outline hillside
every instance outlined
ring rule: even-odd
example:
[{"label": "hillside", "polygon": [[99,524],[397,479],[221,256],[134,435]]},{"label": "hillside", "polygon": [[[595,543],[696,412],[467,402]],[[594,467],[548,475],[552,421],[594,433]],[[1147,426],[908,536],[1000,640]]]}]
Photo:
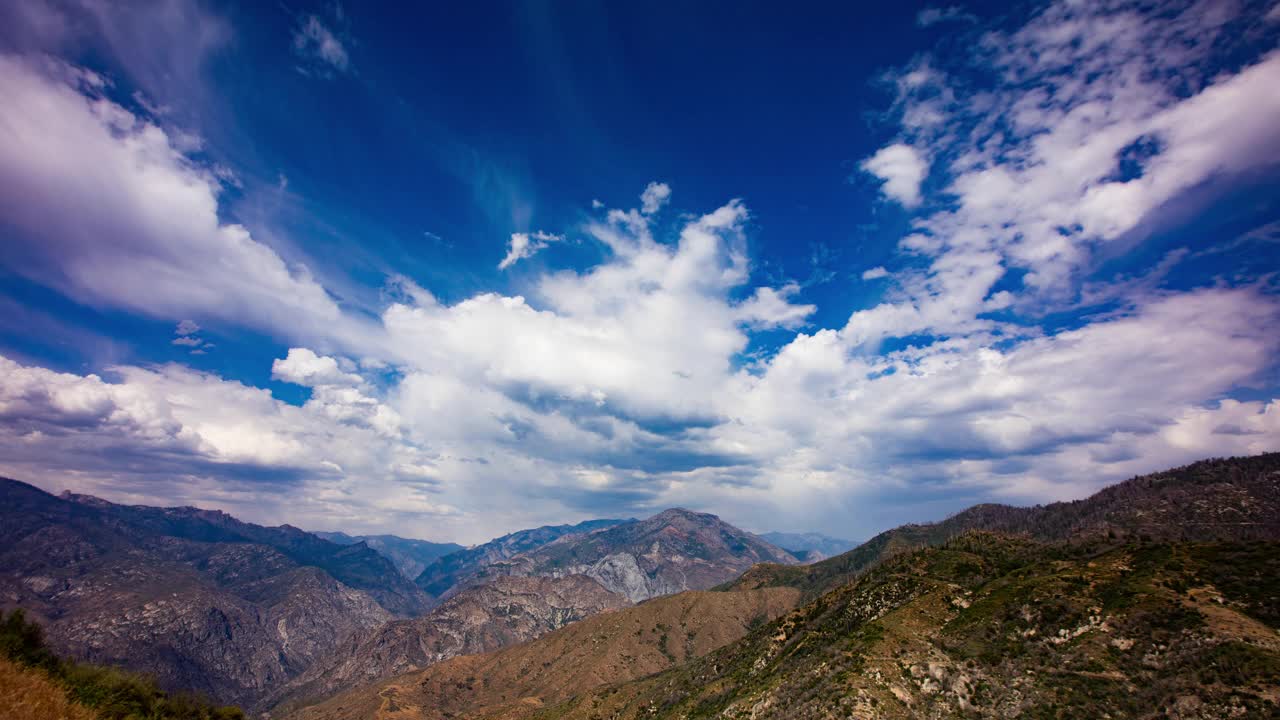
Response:
[{"label": "hillside", "polygon": [[765,562],[788,564],[798,562],[794,556],[754,535],[727,524],[714,515],[678,509],[667,510],[645,520],[625,523],[584,535],[569,535],[538,548],[489,565],[477,577],[491,577],[503,575],[532,576],[558,576],[581,574],[593,578],[610,590],[626,596],[634,602],[692,589],[707,589],[736,577],[755,564]]},{"label": "hillside", "polygon": [[1148,717],[1154,707],[1180,718],[1271,717],[1280,698],[1280,585],[1280,548],[1275,541],[1127,544],[1113,548],[1092,544],[1052,545],[980,533],[964,535],[940,547],[905,553],[716,653],[650,678],[585,694],[566,704],[530,716],[538,718],[742,718],[799,720],[838,717],[923,718],[981,717],[1004,718]]},{"label": "hillside", "polygon": [[290,528],[265,528],[242,523],[224,514],[187,508],[124,507],[82,496],[56,497],[23,483],[4,479],[0,484],[0,607],[23,607],[45,626],[51,646],[60,654],[97,663],[122,667],[154,676],[162,688],[192,690],[248,707],[332,651],[349,634],[381,625],[395,617],[378,599],[397,609],[410,609],[422,595],[402,579],[389,562],[366,547],[341,547]]},{"label": "hillside", "polygon": [[354,690],[288,716],[292,720],[361,720],[377,718],[404,720],[436,720],[453,717],[517,717],[599,685],[638,678],[710,652],[794,607],[798,592],[783,588],[728,593],[688,592],[651,600],[640,605],[591,617],[532,641],[489,654],[460,657],[374,685]]},{"label": "hillside", "polygon": [[514,532],[477,546],[445,555],[427,566],[415,579],[416,585],[434,598],[443,599],[470,583],[478,572],[489,566],[518,554],[536,549],[565,536],[588,533],[607,528],[629,521],[608,519],[601,519],[570,525],[547,526]]},{"label": "hillside", "polygon": [[263,705],[287,707],[425,667],[452,657],[487,652],[529,640],[600,612],[625,607],[629,602],[582,575],[562,578],[498,578],[494,582],[465,589],[423,617],[407,620],[398,620],[353,635],[297,678],[273,693]]},{"label": "hillside", "polygon": [[429,599],[397,571],[391,561],[365,545],[345,546],[330,542],[292,526],[265,527],[243,522],[222,511],[183,507],[169,508],[117,505],[92,496],[63,493],[60,499],[99,511],[100,517],[138,536],[174,538],[209,543],[240,543],[261,545],[273,549],[299,565],[316,567],[348,586],[366,592],[389,612],[399,616],[414,616],[426,608]]},{"label": "hillside", "polygon": [[882,533],[849,552],[802,568],[760,565],[726,587],[741,588],[783,585],[801,588],[810,598],[853,578],[881,560],[908,549],[938,545],[973,529],[1021,535],[1048,542],[1104,536],[1119,539],[1206,540],[1280,539],[1280,452],[1251,457],[1207,460],[1180,468],[1134,478],[1108,487],[1085,499],[1026,508],[991,504],[974,506],[938,523],[905,525]]},{"label": "hillside", "polygon": [[352,536],[342,532],[313,532],[316,536],[340,545],[354,545],[362,542],[391,561],[399,572],[407,579],[412,580],[418,577],[427,566],[442,557],[466,549],[455,543],[439,543],[390,535],[368,535]]},{"label": "hillside", "polygon": [[237,707],[216,705],[200,697],[183,693],[173,694],[161,691],[149,677],[122,672],[116,669],[73,662],[56,656],[46,647],[40,626],[28,621],[20,611],[0,613],[0,709],[5,720],[244,720],[244,714]]}]

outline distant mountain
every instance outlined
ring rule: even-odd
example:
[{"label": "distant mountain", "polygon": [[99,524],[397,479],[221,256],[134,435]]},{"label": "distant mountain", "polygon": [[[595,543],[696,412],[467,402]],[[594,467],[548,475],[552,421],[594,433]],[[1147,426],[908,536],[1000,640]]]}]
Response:
[{"label": "distant mountain", "polygon": [[429,599],[410,582],[402,577],[391,562],[371,548],[362,545],[342,546],[292,526],[265,527],[243,522],[221,511],[184,507],[169,508],[117,505],[95,497],[64,492],[60,499],[98,510],[111,519],[144,534],[213,543],[254,543],[275,549],[298,564],[318,567],[348,586],[365,591],[392,614],[403,616],[416,615],[425,609]]},{"label": "distant mountain", "polygon": [[272,695],[267,704],[288,707],[428,666],[452,657],[486,652],[523,642],[600,612],[629,605],[624,597],[607,591],[594,580],[578,575],[561,578],[500,578],[491,583],[464,589],[427,615],[411,620],[397,620],[351,636],[328,656]]},{"label": "distant mountain", "polygon": [[154,675],[163,687],[198,690],[220,700],[248,706],[328,654],[350,633],[379,626],[397,615],[408,615],[426,603],[426,596],[402,578],[389,561],[364,545],[342,547],[288,526],[269,528],[243,523],[223,513],[196,509],[123,506],[83,495],[54,496],[21,482],[0,478],[0,607],[23,607],[45,626],[54,650],[87,661],[124,667]]},{"label": "distant mountain", "polygon": [[[345,692],[329,700],[286,716],[290,720],[360,720],[377,717],[394,717],[400,720],[423,720],[440,718],[517,717],[602,685],[636,679],[714,651],[793,608],[799,594],[794,589],[774,588],[739,592],[688,592],[656,599],[620,610],[599,614],[527,642],[492,653],[457,657],[417,671]],[[395,714],[380,714],[393,707]]]},{"label": "distant mountain", "polygon": [[627,522],[585,534],[567,535],[540,547],[488,565],[476,577],[483,578],[505,575],[555,577],[580,574],[593,578],[609,589],[637,602],[650,598],[695,589],[707,589],[736,577],[756,563],[766,562],[788,564],[798,562],[794,556],[754,535],[731,526],[714,515],[679,509],[670,509],[645,520]]},{"label": "distant mountain", "polygon": [[851,550],[860,543],[828,536],[818,533],[803,533],[769,532],[759,535],[765,540],[790,552],[803,562],[808,563],[819,561]]},{"label": "distant mountain", "polygon": [[440,543],[399,537],[394,535],[370,535],[352,536],[342,532],[313,532],[314,535],[341,545],[352,545],[362,542],[390,560],[405,578],[413,580],[430,564],[441,557],[465,549],[464,546],[453,543]]},{"label": "distant mountain", "polygon": [[431,596],[442,599],[464,586],[482,569],[494,563],[537,548],[567,535],[587,533],[632,521],[611,519],[588,521],[572,525],[546,526],[512,533],[483,544],[443,556],[426,567],[414,580],[417,585]]}]

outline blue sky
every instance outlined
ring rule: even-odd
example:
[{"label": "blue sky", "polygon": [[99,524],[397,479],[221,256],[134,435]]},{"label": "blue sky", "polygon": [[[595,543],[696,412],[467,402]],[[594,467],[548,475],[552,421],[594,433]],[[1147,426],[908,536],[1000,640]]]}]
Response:
[{"label": "blue sky", "polygon": [[78,1],[10,4],[0,13],[0,422],[0,472],[56,490],[71,488],[123,501],[220,507],[253,521],[472,542],[523,526],[692,506],[755,530],[818,530],[855,539],[901,522],[938,518],[977,501],[1027,503],[1079,497],[1106,483],[1202,457],[1280,449],[1276,271],[1280,269],[1279,9],[1266,3],[1047,3],[785,8],[765,3],[634,4],[497,3],[405,9],[361,5]]}]

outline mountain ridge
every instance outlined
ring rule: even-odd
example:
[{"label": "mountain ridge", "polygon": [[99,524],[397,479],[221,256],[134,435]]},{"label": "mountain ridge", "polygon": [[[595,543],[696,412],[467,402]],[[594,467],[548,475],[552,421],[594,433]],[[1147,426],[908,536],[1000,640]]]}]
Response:
[{"label": "mountain ridge", "polygon": [[558,577],[564,575],[582,574],[595,579],[610,590],[624,595],[634,602],[683,591],[708,589],[739,575],[748,568],[764,560],[788,565],[797,561],[793,555],[723,521],[716,515],[679,508],[669,508],[647,519],[622,523],[589,533],[568,535],[529,551],[492,563],[478,573],[479,578],[507,575]]}]

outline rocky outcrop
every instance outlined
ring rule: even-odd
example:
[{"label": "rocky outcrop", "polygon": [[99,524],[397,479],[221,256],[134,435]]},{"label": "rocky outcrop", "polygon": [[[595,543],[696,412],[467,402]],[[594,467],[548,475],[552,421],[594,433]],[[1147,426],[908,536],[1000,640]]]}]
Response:
[{"label": "rocky outcrop", "polygon": [[604,589],[599,583],[580,575],[557,578],[498,578],[491,583],[465,589],[422,618],[389,622],[377,628],[354,634],[326,658],[273,694],[266,703],[284,709],[406,672],[417,670],[452,657],[486,652],[523,642],[600,612],[627,606],[625,598]]},{"label": "rocky outcrop", "polygon": [[793,555],[722,521],[717,516],[678,509],[667,510],[643,521],[633,521],[583,535],[569,535],[541,547],[492,564],[477,574],[479,578],[507,575],[559,577],[578,574],[593,578],[609,590],[624,595],[634,602],[693,589],[708,589],[736,577],[756,563],[766,562],[792,564],[798,562]]}]

